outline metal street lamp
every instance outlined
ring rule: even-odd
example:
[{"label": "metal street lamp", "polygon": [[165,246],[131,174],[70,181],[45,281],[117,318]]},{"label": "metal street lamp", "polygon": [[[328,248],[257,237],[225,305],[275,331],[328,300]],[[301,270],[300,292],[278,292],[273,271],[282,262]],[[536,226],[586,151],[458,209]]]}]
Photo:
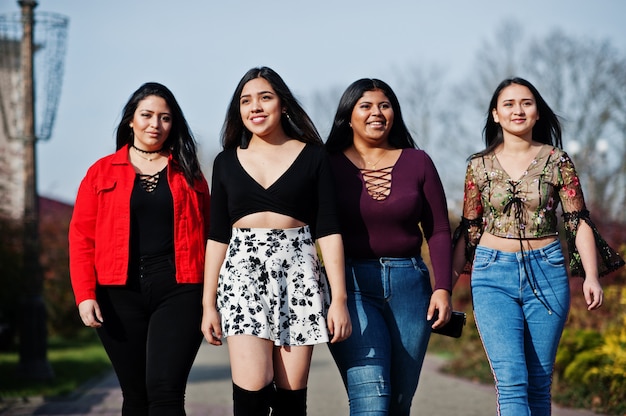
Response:
[{"label": "metal street lamp", "polygon": [[43,274],[40,263],[39,218],[36,176],[36,153],[33,58],[34,54],[33,41],[34,12],[37,2],[33,0],[18,0],[21,10],[23,33],[21,45],[22,97],[23,101],[24,179],[23,251],[22,286],[20,305],[19,331],[20,339],[19,354],[20,358],[17,374],[20,378],[45,380],[53,377],[53,371],[47,359],[47,341],[46,312],[43,297]]}]

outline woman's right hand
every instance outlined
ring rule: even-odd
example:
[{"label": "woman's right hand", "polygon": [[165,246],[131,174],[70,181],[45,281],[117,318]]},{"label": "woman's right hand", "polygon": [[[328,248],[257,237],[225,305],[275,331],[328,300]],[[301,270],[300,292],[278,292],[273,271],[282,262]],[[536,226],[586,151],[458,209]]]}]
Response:
[{"label": "woman's right hand", "polygon": [[203,334],[205,338],[210,344],[218,346],[223,344],[221,340],[222,336],[221,321],[219,313],[215,307],[204,307],[201,328]]},{"label": "woman's right hand", "polygon": [[97,328],[101,327],[104,320],[103,319],[101,311],[97,302],[95,299],[88,299],[81,302],[78,306],[80,316],[85,326],[90,327]]}]

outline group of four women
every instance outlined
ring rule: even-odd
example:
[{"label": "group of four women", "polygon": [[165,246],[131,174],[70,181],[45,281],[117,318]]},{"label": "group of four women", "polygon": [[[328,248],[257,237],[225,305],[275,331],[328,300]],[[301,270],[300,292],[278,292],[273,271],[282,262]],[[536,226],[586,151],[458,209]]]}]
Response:
[{"label": "group of four women", "polygon": [[[404,122],[397,97],[387,84],[377,79],[360,79],[349,86],[341,98],[330,134],[325,145],[312,122],[280,76],[268,67],[250,69],[238,84],[227,111],[221,135],[223,150],[214,161],[210,192],[198,162],[195,140],[174,96],[163,84],[143,84],[127,102],[117,132],[117,151],[92,165],[80,185],[70,227],[70,273],[82,323],[95,328],[112,362],[123,393],[123,415],[184,415],[185,383],[203,337],[216,346],[226,337],[232,370],[234,415],[292,415],[306,415],[306,389],[314,344],[328,343],[349,396],[351,415],[408,415],[432,329],[441,327],[451,318],[451,290],[460,274],[470,271],[476,321],[496,380],[499,415],[548,415],[550,411],[550,383],[556,348],[569,310],[569,289],[566,266],[557,235],[556,207],[562,202],[572,275],[584,275],[583,291],[590,310],[600,307],[603,302],[599,276],[624,264],[618,254],[605,245],[589,218],[573,163],[561,149],[560,123],[534,87],[520,77],[504,81],[493,94],[485,128],[486,149],[470,158],[466,176],[463,218],[452,240],[444,190],[432,160],[415,143]],[[434,283],[421,256],[423,239],[428,243]]]}]

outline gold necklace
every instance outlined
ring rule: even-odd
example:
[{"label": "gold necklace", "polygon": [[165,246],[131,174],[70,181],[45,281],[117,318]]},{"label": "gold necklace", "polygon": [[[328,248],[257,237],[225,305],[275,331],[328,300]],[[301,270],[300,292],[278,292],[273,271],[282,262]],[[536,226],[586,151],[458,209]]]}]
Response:
[{"label": "gold necklace", "polygon": [[[133,146],[132,147],[135,151],[136,154],[141,158],[150,162],[162,156],[161,151],[157,151],[159,152],[157,154],[156,152],[154,157],[150,156],[146,157],[142,155],[140,150]],[[148,153],[150,152],[145,152],[144,150],[144,153]]]},{"label": "gold necklace", "polygon": [[384,151],[381,157],[374,163],[368,162],[363,155],[359,154],[364,162],[366,163],[366,168],[368,164],[369,165],[372,167],[373,171],[376,167],[386,155],[388,151],[388,149],[384,149]]}]

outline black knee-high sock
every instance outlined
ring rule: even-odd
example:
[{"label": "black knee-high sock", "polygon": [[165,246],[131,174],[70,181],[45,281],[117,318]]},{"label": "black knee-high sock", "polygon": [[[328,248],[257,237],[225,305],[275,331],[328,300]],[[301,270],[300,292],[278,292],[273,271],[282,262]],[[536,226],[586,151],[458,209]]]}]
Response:
[{"label": "black knee-high sock", "polygon": [[274,388],[273,384],[269,384],[260,390],[256,391],[250,391],[242,388],[233,383],[233,396],[234,416],[268,416],[271,402],[274,395]]},{"label": "black knee-high sock", "polygon": [[306,416],[307,408],[307,388],[296,390],[288,390],[277,387],[272,406],[272,416]]}]

